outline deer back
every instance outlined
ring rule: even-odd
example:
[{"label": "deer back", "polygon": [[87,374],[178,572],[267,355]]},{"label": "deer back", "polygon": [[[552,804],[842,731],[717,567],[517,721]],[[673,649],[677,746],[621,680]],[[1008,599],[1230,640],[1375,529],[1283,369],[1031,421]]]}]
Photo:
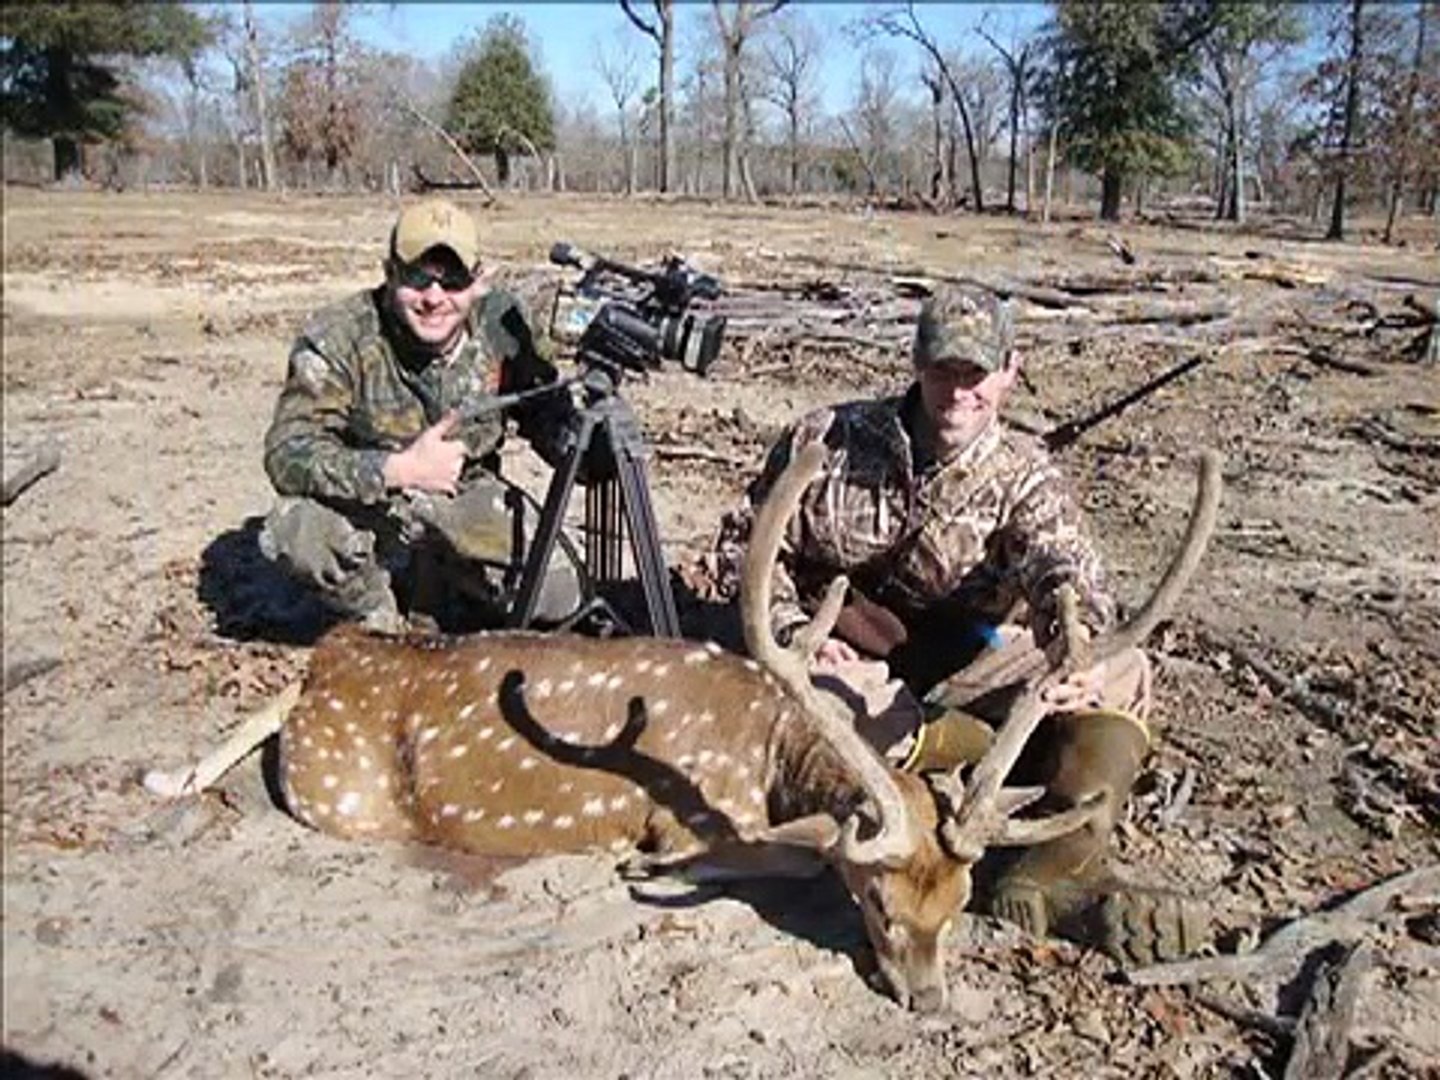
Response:
[{"label": "deer back", "polygon": [[316,646],[302,694],[280,735],[281,781],[291,813],[318,829],[338,835],[415,839],[477,854],[525,855],[662,841],[672,831],[706,837],[737,835],[764,823],[774,729],[799,714],[792,697],[758,665],[709,645],[648,638],[604,640],[513,632],[434,640],[384,638],[341,627]]}]

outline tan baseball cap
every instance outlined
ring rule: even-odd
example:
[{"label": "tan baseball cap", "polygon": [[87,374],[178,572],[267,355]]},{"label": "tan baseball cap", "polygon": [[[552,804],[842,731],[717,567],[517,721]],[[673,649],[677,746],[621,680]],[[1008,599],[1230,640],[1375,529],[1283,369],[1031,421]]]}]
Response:
[{"label": "tan baseball cap", "polygon": [[998,371],[1005,367],[1014,345],[1013,317],[1008,304],[990,291],[977,287],[947,285],[939,288],[923,302],[918,320],[912,355],[916,367],[937,364],[972,364],[988,372]]},{"label": "tan baseball cap", "polygon": [[411,205],[401,213],[393,229],[391,240],[391,254],[404,262],[414,262],[434,247],[445,247],[454,253],[466,268],[473,269],[479,262],[479,241],[477,228],[473,216],[447,200],[431,199]]}]

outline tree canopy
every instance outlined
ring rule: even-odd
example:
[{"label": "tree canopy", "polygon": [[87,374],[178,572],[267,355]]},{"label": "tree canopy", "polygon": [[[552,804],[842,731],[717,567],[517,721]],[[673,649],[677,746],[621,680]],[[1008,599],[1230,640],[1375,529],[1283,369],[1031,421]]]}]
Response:
[{"label": "tree canopy", "polygon": [[549,86],[532,61],[528,39],[523,23],[511,14],[494,15],[479,37],[474,54],[463,65],[449,104],[448,127],[467,152],[494,154],[500,183],[509,181],[509,156],[516,151],[550,151],[555,145],[554,117]]},{"label": "tree canopy", "polygon": [[1117,217],[1124,179],[1132,175],[1171,173],[1183,165],[1188,121],[1177,100],[1175,74],[1189,59],[1196,43],[1202,38],[1214,13],[1205,5],[1134,3],[1112,0],[1091,3],[1068,0],[1058,4],[1048,43],[1050,66],[1042,85],[1041,99],[1075,163],[1102,176],[1102,218]]},{"label": "tree canopy", "polygon": [[0,121],[16,134],[53,139],[56,179],[80,168],[80,144],[118,137],[139,107],[136,97],[127,95],[119,66],[123,58],[166,56],[187,59],[209,44],[210,32],[202,18],[178,4],[88,3],[7,4],[0,16]]}]

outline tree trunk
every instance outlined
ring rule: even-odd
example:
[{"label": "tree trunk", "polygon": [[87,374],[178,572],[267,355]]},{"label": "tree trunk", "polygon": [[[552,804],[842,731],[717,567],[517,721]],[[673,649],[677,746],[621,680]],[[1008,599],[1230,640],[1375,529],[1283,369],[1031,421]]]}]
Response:
[{"label": "tree trunk", "polygon": [[1327,240],[1344,240],[1344,219],[1347,177],[1350,166],[1350,156],[1358,118],[1360,62],[1363,44],[1362,27],[1363,0],[1352,0],[1350,25],[1351,37],[1347,66],[1345,107],[1340,152],[1340,167],[1337,177],[1329,227],[1326,236]]},{"label": "tree trunk", "polygon": [[1409,155],[1413,134],[1414,101],[1418,91],[1426,47],[1427,11],[1429,4],[1422,0],[1417,11],[1417,39],[1402,112],[1401,128],[1397,144],[1393,149],[1396,159],[1392,171],[1385,229],[1383,240],[1386,245],[1393,243],[1394,226],[1403,200],[1403,187],[1409,164]]},{"label": "tree trunk", "polygon": [[735,183],[738,176],[740,87],[740,50],[735,39],[728,39],[725,44],[723,72],[724,82],[724,114],[722,140],[722,197],[727,201],[733,198]]},{"label": "tree trunk", "polygon": [[261,61],[258,37],[258,26],[254,18],[252,0],[244,0],[244,19],[246,42],[246,52],[250,78],[254,93],[254,102],[257,118],[265,190],[274,191],[277,185],[276,165],[268,114],[263,65]]},{"label": "tree trunk", "polygon": [[674,0],[659,0],[656,6],[661,25],[660,106],[659,131],[660,146],[659,159],[659,189],[662,193],[670,191],[675,175],[675,161],[672,126],[674,87]]},{"label": "tree trunk", "polygon": [[1107,221],[1119,221],[1124,178],[1123,173],[1113,167],[1107,167],[1102,174],[1102,184],[1100,220]]},{"label": "tree trunk", "polygon": [[63,134],[52,137],[54,172],[54,180],[58,183],[66,184],[76,182],[83,178],[83,157],[80,144],[77,139]]},{"label": "tree trunk", "polygon": [[799,193],[800,185],[800,153],[799,120],[798,108],[792,108],[789,115],[788,145],[789,161],[789,195],[794,196]]},{"label": "tree trunk", "polygon": [[511,175],[510,155],[507,150],[498,147],[494,153],[497,171],[497,186],[502,188],[508,185]]},{"label": "tree trunk", "polygon": [[1246,218],[1245,209],[1245,176],[1243,151],[1244,145],[1244,101],[1238,88],[1235,96],[1233,130],[1231,142],[1232,160],[1232,187],[1229,219],[1238,224],[1243,224]]},{"label": "tree trunk", "polygon": [[1015,196],[1016,192],[1020,102],[1020,78],[1012,79],[1012,88],[1010,114],[1009,162],[1007,192],[1007,212],[1014,214],[1016,210]]},{"label": "tree trunk", "polygon": [[1049,132],[1045,176],[1042,221],[1048,223],[1051,219],[1052,196],[1057,146],[1058,126],[1052,122]]}]

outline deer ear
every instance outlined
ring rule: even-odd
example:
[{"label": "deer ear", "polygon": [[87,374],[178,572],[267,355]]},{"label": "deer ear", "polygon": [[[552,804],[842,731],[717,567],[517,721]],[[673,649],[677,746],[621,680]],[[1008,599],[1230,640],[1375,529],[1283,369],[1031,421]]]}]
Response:
[{"label": "deer ear", "polygon": [[797,819],[765,829],[754,836],[754,842],[798,847],[818,851],[827,851],[838,842],[841,830],[835,819],[828,814],[820,813]]}]

